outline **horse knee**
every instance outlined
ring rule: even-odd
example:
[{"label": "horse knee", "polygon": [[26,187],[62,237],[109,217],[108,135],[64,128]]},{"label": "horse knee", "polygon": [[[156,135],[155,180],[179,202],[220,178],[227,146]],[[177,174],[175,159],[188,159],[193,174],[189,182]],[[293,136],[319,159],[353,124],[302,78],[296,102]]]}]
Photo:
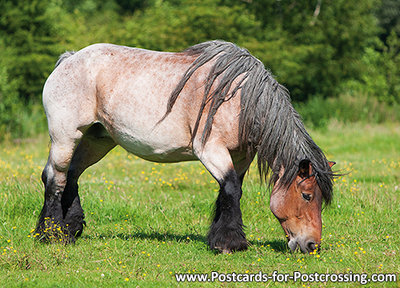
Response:
[{"label": "horse knee", "polygon": [[220,185],[221,187],[221,193],[226,196],[235,198],[235,200],[240,200],[240,199],[242,195],[241,182],[239,178],[234,170],[230,170],[226,175]]},{"label": "horse knee", "polygon": [[236,218],[241,217],[240,205],[240,201],[242,194],[241,184],[239,179],[235,172],[231,170],[220,184],[220,189],[218,197],[216,203],[216,221],[220,217],[222,213],[226,216],[230,215],[230,217]]},{"label": "horse knee", "polygon": [[46,188],[49,184],[49,180],[51,180],[53,178],[54,174],[53,170],[50,164],[48,162],[42,172],[41,178],[43,183],[45,186]]}]

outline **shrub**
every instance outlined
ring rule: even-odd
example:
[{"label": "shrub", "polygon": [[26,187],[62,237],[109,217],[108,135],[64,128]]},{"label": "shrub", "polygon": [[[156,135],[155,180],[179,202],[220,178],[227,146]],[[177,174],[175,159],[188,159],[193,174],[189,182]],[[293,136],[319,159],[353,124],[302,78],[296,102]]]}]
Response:
[{"label": "shrub", "polygon": [[302,117],[306,125],[316,128],[325,128],[332,118],[340,122],[347,123],[359,122],[370,123],[379,123],[400,121],[400,113],[398,113],[400,105],[396,103],[390,104],[379,100],[375,97],[360,93],[358,94],[342,94],[337,98],[332,98],[324,99],[321,97],[315,97],[304,103],[296,103],[295,107]]}]

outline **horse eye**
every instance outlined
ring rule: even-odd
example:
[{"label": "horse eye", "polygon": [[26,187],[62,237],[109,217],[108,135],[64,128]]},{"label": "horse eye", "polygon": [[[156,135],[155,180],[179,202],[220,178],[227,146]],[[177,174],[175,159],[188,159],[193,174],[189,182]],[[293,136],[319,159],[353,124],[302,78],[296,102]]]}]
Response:
[{"label": "horse eye", "polygon": [[312,195],[310,194],[302,193],[302,196],[304,200],[309,201],[311,200]]}]

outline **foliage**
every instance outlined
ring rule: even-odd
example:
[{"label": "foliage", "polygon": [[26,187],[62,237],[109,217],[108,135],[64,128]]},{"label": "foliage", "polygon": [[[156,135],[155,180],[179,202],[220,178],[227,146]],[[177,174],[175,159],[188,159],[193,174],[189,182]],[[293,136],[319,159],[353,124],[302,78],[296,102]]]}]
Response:
[{"label": "foliage", "polygon": [[[347,81],[342,85],[342,89],[348,93],[353,94],[364,94],[373,97],[379,101],[390,105],[400,103],[400,84],[398,80],[400,76],[400,38],[398,38],[393,30],[387,39],[387,43],[386,45],[381,42],[377,42],[375,46],[377,48],[369,47],[365,48],[364,52],[359,62],[359,65],[361,69],[358,79],[352,79]],[[378,49],[382,51],[380,53]]]},{"label": "foliage", "polygon": [[299,103],[295,103],[295,107],[302,117],[306,125],[306,126],[316,128],[326,128],[333,121],[344,123],[354,123],[358,122],[365,123],[379,123],[400,122],[400,105],[397,103],[390,104],[380,101],[372,95],[357,93],[359,94],[349,94],[342,94],[338,97],[332,97],[325,99],[321,97],[315,97],[305,102]]},{"label": "foliage", "polygon": [[7,69],[6,60],[10,58],[12,53],[6,46],[1,40],[0,45],[0,140],[4,140],[6,138],[11,134],[12,130],[20,130],[20,123],[18,118],[16,117],[21,109],[21,106],[19,102],[14,100],[18,99],[17,86],[17,81],[14,79],[10,79]]},{"label": "foliage", "polygon": [[379,19],[379,23],[381,28],[380,35],[380,39],[385,43],[387,43],[387,39],[392,32],[396,33],[398,37],[400,34],[400,2],[397,0],[382,0],[375,13],[378,19]]},{"label": "foliage", "polygon": [[22,136],[27,137],[33,136],[40,132],[44,132],[46,129],[46,122],[42,107],[37,103],[28,104],[30,103],[28,102],[19,101],[18,87],[19,83],[19,78],[13,78],[9,73],[7,64],[14,56],[14,51],[5,45],[4,43],[0,38],[0,141],[6,140],[10,140],[10,138],[17,138]]},{"label": "foliage", "polygon": [[56,44],[58,40],[52,25],[54,15],[49,13],[49,6],[47,2],[39,0],[28,1],[30,2],[14,1],[0,1],[1,18],[0,25],[0,37],[6,46],[12,50],[12,57],[7,64],[7,69],[10,77],[18,83],[18,87],[17,91],[23,100],[33,100],[39,96],[45,80],[51,71],[55,58],[57,57]]},{"label": "foliage", "polygon": [[[260,39],[260,45],[277,45],[274,50],[266,49],[255,54],[277,75],[279,80],[289,88],[294,99],[303,101],[312,96],[319,95],[325,97],[338,95],[341,83],[346,80],[356,78],[361,69],[357,62],[362,50],[366,47],[378,32],[377,19],[371,11],[378,2],[374,0],[360,1],[353,0],[327,1],[286,1],[262,0],[260,1],[248,1],[246,8],[253,12],[263,25],[263,33]],[[272,36],[276,41],[270,43]]]},{"label": "foliage", "polygon": [[386,42],[387,44],[384,48],[382,55],[383,61],[382,69],[383,69],[382,73],[386,78],[387,83],[388,87],[388,93],[389,99],[387,99],[387,102],[392,103],[400,103],[400,48],[400,28],[398,28],[398,33],[392,30],[389,35]]},{"label": "foliage", "polygon": [[[252,15],[236,6],[231,7],[218,5],[218,2],[211,0],[202,1],[198,0],[184,0],[177,4],[169,1],[161,2],[154,6],[143,11],[137,13],[132,17],[126,19],[124,32],[117,41],[132,46],[144,47],[148,49],[171,51],[179,51],[184,49],[191,45],[212,39],[224,39],[231,42],[240,43],[246,39],[251,40],[256,35],[260,25]],[[149,35],[157,35],[154,37],[149,37]]]},{"label": "foliage", "polygon": [[[400,6],[398,1],[392,0],[314,0],[279,1],[273,0],[243,1],[229,0],[163,0],[130,1],[124,0],[52,0],[48,1],[34,0],[27,2],[12,0],[0,0],[0,42],[3,48],[0,52],[2,67],[0,72],[3,85],[0,89],[7,95],[15,107],[6,110],[9,115],[1,116],[0,126],[18,136],[25,136],[24,123],[16,124],[17,106],[21,106],[28,115],[33,106],[40,103],[40,95],[45,80],[53,68],[59,54],[67,50],[78,50],[93,43],[108,42],[157,50],[178,51],[199,42],[215,39],[228,40],[246,48],[271,70],[279,82],[288,87],[295,102],[311,101],[315,96],[319,99],[336,98],[343,94],[365,94],[387,104],[400,103],[400,28],[399,24]],[[9,107],[10,103],[4,100],[3,107]],[[44,123],[38,123],[35,127],[42,127]]]}]

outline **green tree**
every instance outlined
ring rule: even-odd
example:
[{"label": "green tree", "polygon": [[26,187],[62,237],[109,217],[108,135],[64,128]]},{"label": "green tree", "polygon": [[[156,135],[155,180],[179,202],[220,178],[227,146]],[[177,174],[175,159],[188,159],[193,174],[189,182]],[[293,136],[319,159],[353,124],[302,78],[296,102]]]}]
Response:
[{"label": "green tree", "polygon": [[152,6],[142,11],[137,12],[131,17],[126,19],[125,23],[124,32],[120,35],[118,41],[127,45],[144,47],[148,49],[163,50],[180,50],[197,43],[208,40],[219,39],[235,42],[240,44],[246,41],[251,41],[260,29],[260,24],[251,13],[242,10],[240,5],[233,5],[229,6],[221,5],[217,1],[209,0],[204,1],[196,0],[185,0],[183,1],[158,1]]},{"label": "green tree", "polygon": [[51,71],[54,66],[54,62],[59,52],[57,48],[57,32],[52,28],[55,21],[54,16],[49,13],[49,2],[39,0],[25,1],[8,1],[2,0],[0,3],[0,39],[4,40],[4,45],[12,51],[12,57],[8,58],[5,64],[9,78],[18,83],[18,95],[23,99],[27,101],[32,100],[37,101],[41,92],[44,81]]},{"label": "green tree", "polygon": [[2,140],[10,135],[18,135],[21,128],[21,124],[18,115],[22,106],[18,99],[17,84],[17,80],[10,77],[7,70],[7,59],[13,58],[12,51],[8,48],[0,38],[0,140]]},{"label": "green tree", "polygon": [[385,70],[388,84],[389,88],[389,95],[391,96],[390,101],[400,103],[400,80],[399,82],[400,76],[400,38],[396,31],[392,30],[388,37],[386,41],[387,45],[384,50],[383,55],[383,60],[385,64]]},{"label": "green tree", "polygon": [[[378,2],[374,0],[359,1],[353,0],[318,0],[314,1],[304,0],[281,1],[269,0],[262,0],[258,1],[246,1],[245,7],[251,10],[262,23],[264,30],[264,38],[259,39],[271,48],[257,54],[278,76],[279,80],[289,88],[294,99],[299,100],[305,100],[311,96],[318,95],[325,97],[338,95],[342,82],[357,76],[360,67],[359,62],[366,46],[370,45],[377,33],[377,21],[373,13],[373,8]],[[273,49],[272,44],[278,46]]]},{"label": "green tree", "polygon": [[381,54],[382,57],[380,67],[382,71],[382,75],[386,76],[386,80],[388,87],[388,101],[400,103],[400,81],[399,83],[400,75],[400,1],[394,0],[382,0],[381,4],[376,11],[376,14],[378,18],[381,29],[379,36],[383,44],[378,46],[377,49]]},{"label": "green tree", "polygon": [[375,13],[379,21],[379,24],[381,28],[380,35],[381,40],[385,43],[387,43],[387,39],[393,31],[400,37],[400,1],[396,0],[382,0],[380,5],[377,8]]}]

